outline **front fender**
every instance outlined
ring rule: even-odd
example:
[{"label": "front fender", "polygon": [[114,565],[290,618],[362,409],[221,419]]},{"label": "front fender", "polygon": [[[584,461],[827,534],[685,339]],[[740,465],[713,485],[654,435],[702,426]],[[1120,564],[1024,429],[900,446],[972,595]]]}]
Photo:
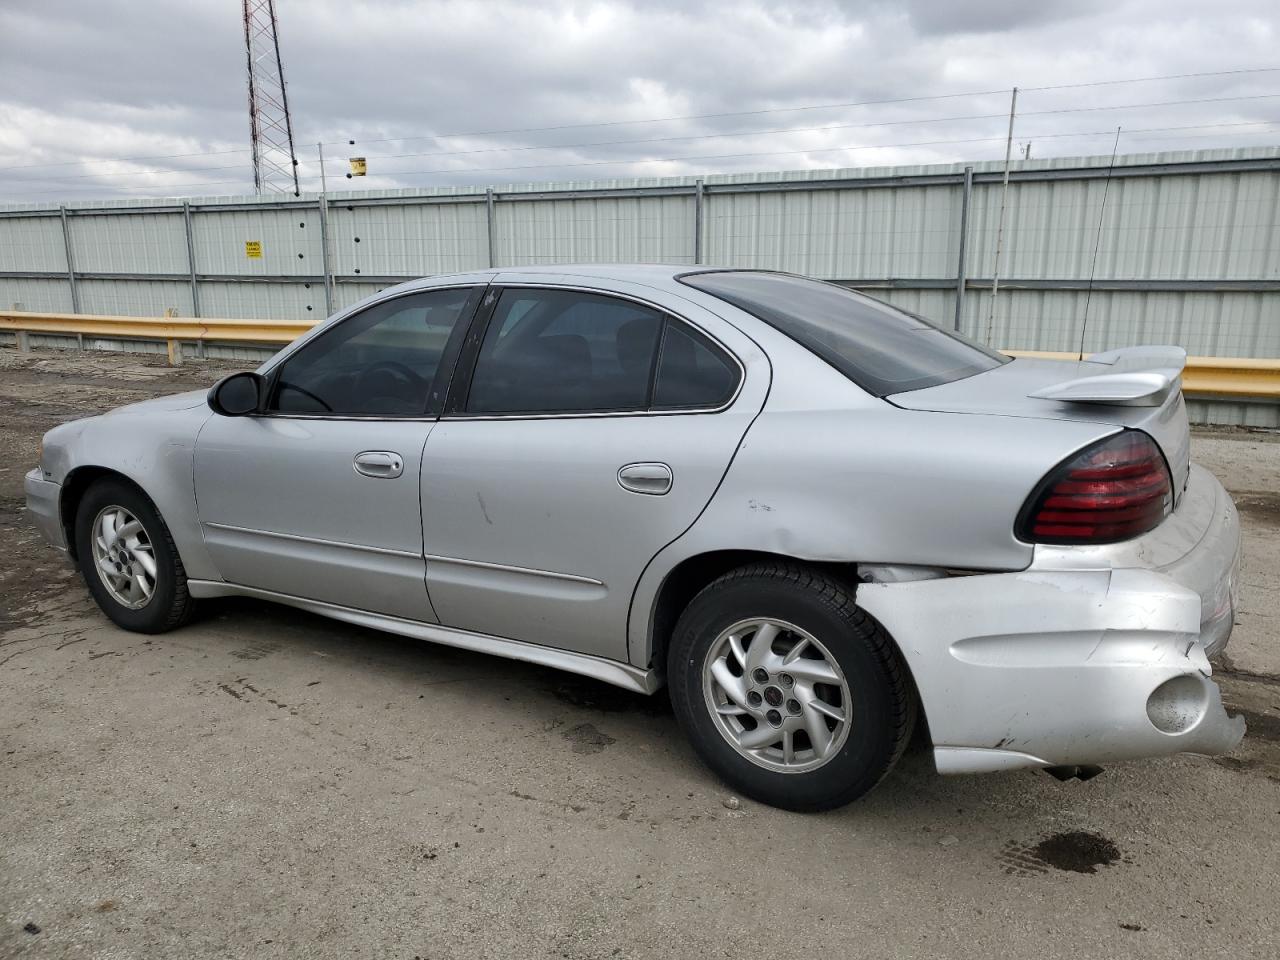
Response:
[{"label": "front fender", "polygon": [[203,404],[178,408],[161,404],[145,405],[65,424],[47,433],[41,465],[46,479],[62,484],[60,511],[64,528],[73,523],[68,496],[74,496],[86,471],[116,473],[134,483],[149,497],[168,526],[188,576],[194,579],[221,579],[205,547],[196,509],[194,490],[194,449],[200,429],[213,413]]}]

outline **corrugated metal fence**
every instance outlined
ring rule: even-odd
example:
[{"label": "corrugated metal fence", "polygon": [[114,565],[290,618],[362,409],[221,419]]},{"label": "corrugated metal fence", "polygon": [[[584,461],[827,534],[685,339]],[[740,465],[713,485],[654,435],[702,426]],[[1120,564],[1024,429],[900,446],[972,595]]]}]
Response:
[{"label": "corrugated metal fence", "polygon": [[[1086,352],[1145,342],[1183,344],[1192,355],[1280,358],[1280,147],[1120,156],[1108,179],[1109,157],[1016,162],[1011,175],[997,311],[989,320],[1002,164],[930,166],[576,183],[330,194],[328,198],[219,198],[0,208],[0,304],[38,311],[112,314],[317,319],[401,279],[486,267],[561,262],[659,261],[783,269],[847,283],[1009,350],[1076,350],[1082,339]],[[1241,407],[1234,419],[1256,423],[1260,414]]]}]

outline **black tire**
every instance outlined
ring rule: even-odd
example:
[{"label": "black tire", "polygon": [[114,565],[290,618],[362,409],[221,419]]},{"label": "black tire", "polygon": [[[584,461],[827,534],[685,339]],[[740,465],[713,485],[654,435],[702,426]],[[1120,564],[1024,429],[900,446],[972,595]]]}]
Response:
[{"label": "black tire", "polygon": [[[795,811],[821,811],[848,804],[876,786],[898,760],[910,739],[916,716],[916,695],[908,673],[893,642],[879,623],[855,605],[852,587],[819,571],[781,562],[762,562],[739,568],[713,581],[692,600],[677,622],[667,656],[669,690],[677,719],[701,759],[736,791],[763,803]],[[703,693],[702,670],[713,642],[736,622],[757,617],[781,620],[820,638],[848,683],[852,710],[847,737],[837,753],[818,768],[802,772],[785,772],[766,768],[741,755],[716,725]]]},{"label": "black tire", "polygon": [[[153,634],[169,631],[183,624],[190,616],[195,604],[188,591],[186,573],[168,528],[150,500],[134,486],[120,480],[104,479],[96,482],[86,491],[77,508],[74,529],[79,567],[88,589],[103,612],[117,625],[130,631]],[[151,545],[156,565],[155,585],[150,599],[138,609],[131,609],[113,597],[94,559],[93,545],[95,520],[104,509],[114,506],[123,508],[140,522]]]}]

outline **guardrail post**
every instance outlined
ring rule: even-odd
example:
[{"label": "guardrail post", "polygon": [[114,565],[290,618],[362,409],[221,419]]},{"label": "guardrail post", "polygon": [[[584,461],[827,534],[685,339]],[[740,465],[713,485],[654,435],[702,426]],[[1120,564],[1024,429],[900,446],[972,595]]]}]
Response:
[{"label": "guardrail post", "polygon": [[[173,338],[166,338],[168,362],[170,366],[180,366],[182,363],[182,348],[181,341]],[[164,316],[166,319],[176,317],[177,313],[176,308],[169,307],[165,309]]]},{"label": "guardrail post", "polygon": [[[23,353],[30,352],[30,345],[28,331],[20,330],[15,330],[15,345],[18,350]],[[19,302],[14,302],[10,308],[15,312],[19,312],[23,310],[23,304]]]},{"label": "guardrail post", "polygon": [[67,273],[72,304],[72,312],[77,314],[81,312],[75,273],[72,246],[69,230],[67,213],[65,205],[60,205],[59,209],[67,268]]},{"label": "guardrail post", "polygon": [[487,250],[488,267],[493,268],[496,264],[495,260],[496,252],[496,234],[495,201],[494,191],[490,188],[486,188]]},{"label": "guardrail post", "polygon": [[703,231],[704,209],[704,180],[700,178],[695,181],[694,204],[694,264],[703,264]]},{"label": "guardrail post", "polygon": [[199,318],[201,314],[199,296],[191,210],[189,202],[183,201],[183,209],[187,255],[189,274],[190,293],[194,317]]},{"label": "guardrail post", "polygon": [[959,232],[959,248],[956,285],[954,321],[953,326],[957,332],[961,329],[963,303],[967,278],[967,236],[973,178],[973,166],[965,166]]}]

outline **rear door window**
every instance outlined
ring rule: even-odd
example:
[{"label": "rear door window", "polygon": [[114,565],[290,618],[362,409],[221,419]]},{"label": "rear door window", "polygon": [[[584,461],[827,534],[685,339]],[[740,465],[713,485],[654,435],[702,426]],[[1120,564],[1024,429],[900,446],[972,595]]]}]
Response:
[{"label": "rear door window", "polygon": [[679,278],[683,283],[721,299],[753,315],[800,343],[867,391],[879,397],[929,387],[975,375],[1007,362],[1008,358],[915,315],[837,285],[791,275],[749,271],[720,271],[688,274]]},{"label": "rear door window", "polygon": [[478,414],[565,413],[647,410],[653,366],[665,318],[659,311],[631,301],[577,291],[546,289],[505,289],[487,326],[470,387],[467,411]]},{"label": "rear door window", "polygon": [[740,368],[721,347],[692,327],[652,306],[604,294],[553,288],[505,288],[486,324],[467,394],[465,412],[472,415],[577,414],[691,410],[710,411],[725,405],[735,395],[741,375]]}]

